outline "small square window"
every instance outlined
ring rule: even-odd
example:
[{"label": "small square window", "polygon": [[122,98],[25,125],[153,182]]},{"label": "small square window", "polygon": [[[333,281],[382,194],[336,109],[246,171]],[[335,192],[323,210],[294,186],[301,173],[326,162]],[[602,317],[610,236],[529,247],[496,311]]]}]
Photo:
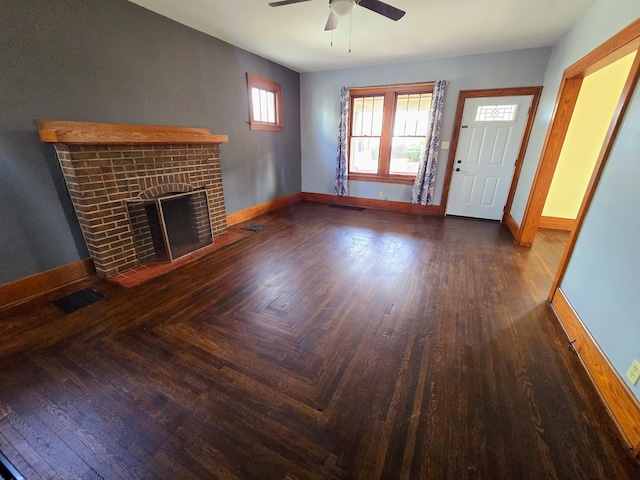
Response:
[{"label": "small square window", "polygon": [[247,79],[249,106],[249,121],[251,130],[282,131],[283,127],[281,113],[281,88],[280,84],[249,73],[247,73]]}]

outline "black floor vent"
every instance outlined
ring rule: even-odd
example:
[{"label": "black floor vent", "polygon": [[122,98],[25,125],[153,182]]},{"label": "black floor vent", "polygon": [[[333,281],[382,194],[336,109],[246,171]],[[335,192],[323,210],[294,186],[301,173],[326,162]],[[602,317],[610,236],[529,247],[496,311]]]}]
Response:
[{"label": "black floor vent", "polygon": [[363,207],[359,207],[346,205],[334,204],[330,204],[329,207],[333,208],[337,208],[356,211],[362,211],[366,209]]},{"label": "black floor vent", "polygon": [[23,476],[19,474],[15,468],[4,455],[0,451],[0,479],[5,480],[25,480]]},{"label": "black floor vent", "polygon": [[259,231],[264,229],[266,227],[262,225],[252,224],[251,224],[243,227],[242,227],[243,229],[253,231]]},{"label": "black floor vent", "polygon": [[85,288],[64,297],[54,300],[54,303],[67,312],[70,313],[81,308],[88,306],[99,300],[104,298],[104,295],[89,288]]}]

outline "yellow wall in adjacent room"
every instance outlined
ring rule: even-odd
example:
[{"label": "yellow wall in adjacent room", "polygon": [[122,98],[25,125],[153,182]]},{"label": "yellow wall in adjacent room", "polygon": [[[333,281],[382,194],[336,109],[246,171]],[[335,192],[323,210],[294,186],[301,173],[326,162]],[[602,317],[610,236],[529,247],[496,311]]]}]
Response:
[{"label": "yellow wall in adjacent room", "polygon": [[575,219],[591,176],[606,134],[635,56],[635,52],[584,78],[572,118],[559,159],[542,216]]}]

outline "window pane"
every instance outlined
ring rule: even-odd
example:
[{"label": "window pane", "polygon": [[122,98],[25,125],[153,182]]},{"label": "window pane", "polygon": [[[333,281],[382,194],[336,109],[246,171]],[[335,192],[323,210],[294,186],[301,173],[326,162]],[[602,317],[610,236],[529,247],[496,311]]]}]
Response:
[{"label": "window pane", "polygon": [[426,135],[430,115],[431,93],[425,93],[423,94],[407,94],[397,95],[396,100],[396,106],[394,126],[394,136],[419,136]]},{"label": "window pane", "polygon": [[425,144],[425,137],[392,137],[392,143],[390,165],[390,174],[413,175],[417,173],[421,150]]},{"label": "window pane", "polygon": [[376,97],[373,99],[372,112],[372,120],[371,131],[370,135],[376,136],[380,136],[382,131],[383,114],[384,104],[384,97]]},{"label": "window pane", "polygon": [[253,87],[251,90],[252,99],[253,115],[253,120],[256,121],[260,121],[260,90],[257,88]]},{"label": "window pane", "polygon": [[352,110],[351,115],[352,120],[351,131],[351,135],[356,136],[362,136],[362,114],[364,98],[354,98]]},{"label": "window pane", "polygon": [[349,154],[350,171],[356,173],[378,173],[378,157],[380,140],[379,137],[352,137]]},{"label": "window pane", "polygon": [[261,117],[260,115],[259,121],[263,122],[267,121],[268,103],[268,92],[264,90],[260,90],[260,111]]},{"label": "window pane", "polygon": [[267,112],[266,119],[263,121],[266,121],[270,123],[275,123],[275,96],[273,92],[269,91],[267,93],[267,109],[266,114]]},{"label": "window pane", "polygon": [[352,128],[351,133],[355,136],[380,136],[382,129],[383,112],[384,104],[384,97],[380,96],[376,97],[362,97],[354,98],[352,116]]}]

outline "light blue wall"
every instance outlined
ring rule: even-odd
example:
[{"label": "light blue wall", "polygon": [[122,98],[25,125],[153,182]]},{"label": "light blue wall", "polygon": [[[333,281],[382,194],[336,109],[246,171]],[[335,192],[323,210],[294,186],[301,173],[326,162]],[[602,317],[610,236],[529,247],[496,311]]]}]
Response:
[{"label": "light blue wall", "polygon": [[511,215],[519,226],[522,221],[526,205],[555,103],[564,70],[621,30],[640,16],[640,0],[598,0],[554,47],[549,64],[548,72],[544,81],[544,87],[523,165],[511,210]]},{"label": "light blue wall", "polygon": [[[344,86],[353,87],[432,81],[443,79],[449,80],[445,101],[442,140],[449,141],[451,137],[459,90],[542,85],[551,51],[550,47],[477,55],[346,69],[301,74],[301,110],[302,190],[306,192],[334,194],[340,88]],[[379,191],[383,191],[387,200],[411,201],[411,185],[404,185],[349,181],[349,195],[367,198],[378,198]],[[440,151],[434,205],[440,203],[448,151]]]},{"label": "light blue wall", "polygon": [[[561,286],[564,293],[595,340],[625,381],[625,374],[633,359],[640,359],[640,296],[638,292],[640,265],[640,211],[637,207],[640,203],[640,89],[636,89],[585,220]],[[533,178],[563,72],[569,66],[640,17],[640,0],[599,0],[572,28],[554,48],[536,123],[530,141],[511,214],[520,223]],[[627,382],[636,396],[640,400],[640,384],[634,387]]]},{"label": "light blue wall", "polygon": [[627,380],[625,374],[634,358],[640,359],[640,295],[638,291],[640,276],[640,211],[637,207],[640,203],[640,89],[636,88],[630,107],[626,114],[585,220],[561,286],[567,298],[607,357],[632,389],[636,397],[640,400],[640,383],[634,387]]}]

